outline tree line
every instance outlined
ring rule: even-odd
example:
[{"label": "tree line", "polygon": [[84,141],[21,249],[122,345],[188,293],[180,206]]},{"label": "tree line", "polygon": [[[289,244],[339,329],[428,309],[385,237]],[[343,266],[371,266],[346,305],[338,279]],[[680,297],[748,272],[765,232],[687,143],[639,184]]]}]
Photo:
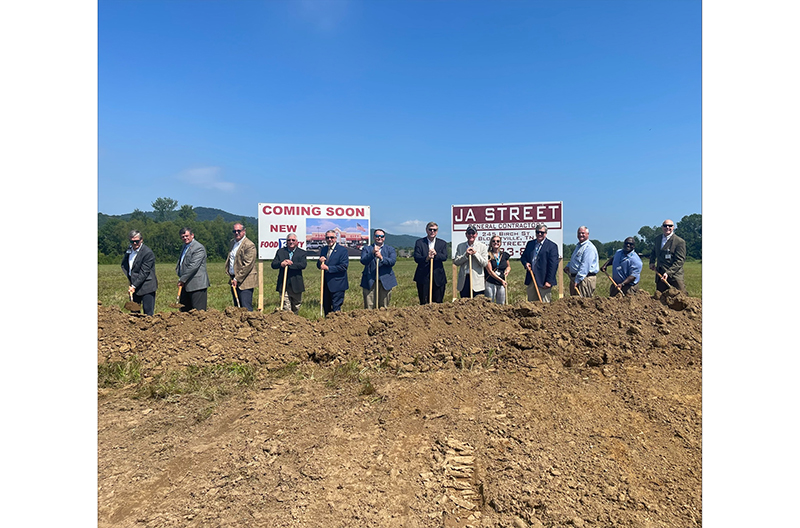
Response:
[{"label": "tree line", "polygon": [[[98,264],[118,264],[129,245],[128,235],[132,229],[141,232],[145,244],[152,249],[157,261],[177,261],[183,244],[179,235],[180,228],[189,227],[199,242],[205,246],[209,261],[224,261],[228,254],[230,241],[233,237],[231,228],[233,223],[218,216],[213,220],[199,221],[192,205],[184,205],[177,209],[177,201],[167,198],[159,198],[151,204],[155,212],[154,219],[137,209],[131,214],[130,219],[111,218],[102,223],[98,228]],[[237,221],[245,226],[247,237],[257,244],[258,239],[257,226],[243,217]]]},{"label": "tree line", "polygon": [[[154,252],[156,259],[160,261],[178,260],[182,246],[178,231],[184,227],[190,228],[205,247],[210,261],[222,261],[228,256],[229,242],[233,236],[231,230],[232,222],[219,216],[213,220],[198,221],[193,206],[184,204],[178,209],[178,202],[170,198],[158,198],[152,204],[155,214],[150,216],[136,208],[127,220],[112,218],[107,220],[98,227],[98,263],[103,264],[119,263],[129,244],[128,234],[132,229],[142,232],[144,241]],[[688,259],[702,260],[702,215],[694,213],[683,217],[676,225],[675,233],[686,241]],[[661,232],[660,225],[652,226],[642,226],[635,237],[637,253],[648,257],[652,251],[654,240]],[[590,241],[596,246],[601,259],[611,257],[616,250],[623,248],[623,241],[617,240],[605,243],[595,240]],[[257,225],[243,217],[238,221],[245,226],[248,238],[258,245]],[[577,244],[563,244],[564,259],[568,261]]]}]

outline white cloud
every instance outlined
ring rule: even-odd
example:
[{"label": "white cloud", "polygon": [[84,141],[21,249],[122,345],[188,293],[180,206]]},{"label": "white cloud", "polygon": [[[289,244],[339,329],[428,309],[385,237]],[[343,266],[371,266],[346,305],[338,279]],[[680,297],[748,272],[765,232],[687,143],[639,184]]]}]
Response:
[{"label": "white cloud", "polygon": [[428,223],[423,221],[417,220],[408,220],[399,224],[400,227],[412,229],[417,230],[423,230],[424,226]]},{"label": "white cloud", "polygon": [[178,179],[188,184],[197,186],[202,188],[227,192],[232,192],[236,191],[236,183],[225,181],[221,178],[222,171],[221,167],[199,167],[201,168],[187,169],[178,174]]}]

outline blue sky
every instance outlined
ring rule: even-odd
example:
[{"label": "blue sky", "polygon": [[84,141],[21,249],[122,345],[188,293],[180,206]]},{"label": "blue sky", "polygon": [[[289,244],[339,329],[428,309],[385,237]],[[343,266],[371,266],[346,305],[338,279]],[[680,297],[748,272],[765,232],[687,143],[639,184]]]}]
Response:
[{"label": "blue sky", "polygon": [[373,224],[396,234],[422,235],[425,222],[436,220],[449,240],[450,204],[564,201],[565,243],[573,243],[578,225],[589,225],[592,237],[606,242],[635,234],[640,228],[701,211],[701,2],[692,0],[656,1],[468,2],[267,1],[186,2],[101,0],[98,6],[98,211],[111,215],[151,209],[150,203],[159,196],[173,197],[181,204],[218,208],[237,214],[256,216],[258,202],[370,204]]}]

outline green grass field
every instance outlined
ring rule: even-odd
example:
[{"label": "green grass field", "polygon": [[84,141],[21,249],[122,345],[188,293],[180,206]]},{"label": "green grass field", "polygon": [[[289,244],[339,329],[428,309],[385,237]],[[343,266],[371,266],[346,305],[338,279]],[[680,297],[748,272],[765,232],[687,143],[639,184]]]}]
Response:
[{"label": "green grass field", "polygon": [[[119,265],[98,265],[98,299],[105,305],[116,305],[121,308],[129,300],[127,292],[127,280]],[[397,307],[418,305],[416,285],[412,280],[416,265],[411,258],[399,258],[394,270],[399,284],[393,291],[391,305]],[[211,285],[208,292],[208,307],[222,311],[233,303],[223,262],[207,264]],[[174,263],[158,263],[156,269],[159,286],[156,298],[156,311],[176,311],[168,305],[177,301],[177,280]],[[305,289],[300,315],[310,319],[319,318],[320,290],[320,273],[316,266],[316,261],[309,260],[308,268],[304,271]],[[346,293],[343,312],[363,308],[363,298],[360,284],[363,267],[357,260],[351,260],[349,271],[350,288]],[[271,269],[269,261],[264,261],[264,312],[270,312],[277,307],[279,295],[276,289],[278,271]],[[686,262],[684,269],[687,291],[691,297],[702,297],[702,266],[700,261]],[[517,261],[512,261],[508,303],[526,299],[523,269]],[[652,294],[655,290],[654,273],[650,271],[646,260],[639,287]],[[610,282],[601,272],[597,278],[597,296],[608,297]],[[452,262],[445,262],[448,281],[445,299],[451,299],[453,287]],[[567,278],[562,272],[559,277],[564,289],[564,295],[568,296]],[[257,307],[259,292],[257,287],[254,296],[254,307]]]}]

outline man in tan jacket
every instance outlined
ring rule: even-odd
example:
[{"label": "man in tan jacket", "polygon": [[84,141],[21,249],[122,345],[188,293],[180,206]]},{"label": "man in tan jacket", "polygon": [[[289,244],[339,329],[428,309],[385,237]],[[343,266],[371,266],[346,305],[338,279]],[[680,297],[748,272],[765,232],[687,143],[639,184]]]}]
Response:
[{"label": "man in tan jacket", "polygon": [[649,265],[650,269],[655,271],[657,276],[655,278],[657,290],[663,292],[667,290],[672,286],[685,293],[683,266],[686,258],[686,246],[685,241],[674,233],[675,225],[672,220],[668,219],[662,223],[662,234],[657,237],[654,242],[654,247],[650,256]]},{"label": "man in tan jacket", "polygon": [[245,308],[249,311],[253,311],[252,302],[254,289],[257,283],[257,273],[255,265],[257,258],[257,251],[254,243],[247,238],[245,228],[240,222],[233,225],[233,233],[234,237],[231,241],[231,247],[227,261],[226,270],[231,278],[230,283],[234,306],[238,295],[239,306]]}]

